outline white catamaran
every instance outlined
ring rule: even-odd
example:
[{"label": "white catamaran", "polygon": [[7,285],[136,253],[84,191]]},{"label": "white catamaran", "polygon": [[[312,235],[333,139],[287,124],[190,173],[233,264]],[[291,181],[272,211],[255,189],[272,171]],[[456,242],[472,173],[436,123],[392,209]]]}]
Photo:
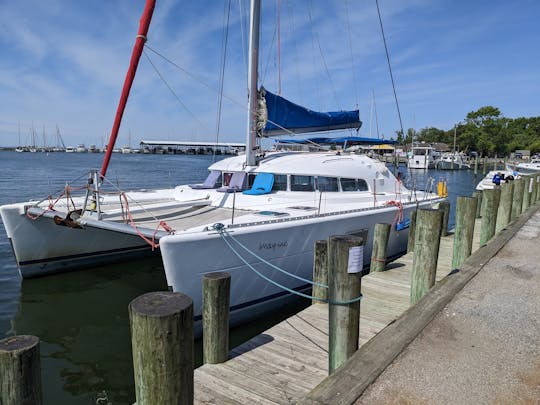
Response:
[{"label": "white catamaran", "polygon": [[[259,146],[259,138],[283,132],[298,133],[347,128],[358,128],[361,124],[357,110],[331,113],[317,113],[294,104],[258,86],[257,60],[259,36],[260,0],[251,2],[248,121],[246,154],[225,159],[210,165],[208,178],[203,184],[181,185],[171,189],[105,193],[107,167],[118,131],[125,102],[135,73],[136,63],[130,66],[101,172],[90,173],[81,197],[74,197],[74,188],[67,188],[58,200],[17,203],[0,207],[0,212],[20,270],[25,278],[117,260],[138,258],[155,250],[161,252],[168,284],[172,290],[182,292],[193,298],[196,322],[201,318],[201,279],[206,272],[227,271],[232,275],[231,292],[231,323],[237,323],[261,314],[293,291],[308,290],[312,271],[314,241],[338,234],[363,235],[366,239],[363,257],[365,265],[370,261],[373,228],[376,223],[392,223],[393,227],[388,244],[388,257],[397,256],[406,249],[408,230],[405,219],[416,207],[429,207],[441,200],[436,194],[408,191],[383,164],[366,156],[341,152],[283,152],[263,153]],[[152,14],[155,0],[147,0],[132,57],[137,62],[142,50]]]}]

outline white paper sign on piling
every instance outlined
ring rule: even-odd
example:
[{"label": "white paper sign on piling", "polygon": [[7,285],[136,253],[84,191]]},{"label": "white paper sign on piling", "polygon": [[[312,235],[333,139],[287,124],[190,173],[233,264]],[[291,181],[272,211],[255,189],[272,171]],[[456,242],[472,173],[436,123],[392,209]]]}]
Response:
[{"label": "white paper sign on piling", "polygon": [[363,268],[363,246],[358,246],[349,248],[348,265],[348,273],[360,273]]}]

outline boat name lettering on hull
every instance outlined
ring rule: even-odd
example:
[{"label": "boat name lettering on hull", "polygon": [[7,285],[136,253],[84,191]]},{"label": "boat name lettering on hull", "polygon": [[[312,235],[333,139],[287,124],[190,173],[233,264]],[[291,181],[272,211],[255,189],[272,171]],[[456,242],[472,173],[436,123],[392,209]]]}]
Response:
[{"label": "boat name lettering on hull", "polygon": [[284,248],[288,246],[288,241],[279,241],[277,242],[260,242],[259,246],[259,250],[274,250],[277,248]]}]

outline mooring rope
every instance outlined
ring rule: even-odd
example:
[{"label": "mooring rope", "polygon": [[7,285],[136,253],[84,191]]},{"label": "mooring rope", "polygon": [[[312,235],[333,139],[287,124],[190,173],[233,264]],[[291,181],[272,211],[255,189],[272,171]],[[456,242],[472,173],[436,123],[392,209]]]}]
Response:
[{"label": "mooring rope", "polygon": [[271,267],[283,273],[312,285],[316,285],[328,289],[327,285],[316,283],[310,280],[305,279],[295,275],[270,263],[250,250],[242,244],[235,238],[227,232],[224,225],[220,223],[217,223],[212,226],[231,250],[249,269],[268,282],[277,287],[292,294],[305,298],[335,305],[348,305],[359,301],[362,299],[362,295],[361,295],[350,300],[342,301],[334,301],[317,297],[299,292],[274,281],[266,276],[256,269],[240,254],[228,240],[230,238],[237,243],[244,249],[252,255]]}]

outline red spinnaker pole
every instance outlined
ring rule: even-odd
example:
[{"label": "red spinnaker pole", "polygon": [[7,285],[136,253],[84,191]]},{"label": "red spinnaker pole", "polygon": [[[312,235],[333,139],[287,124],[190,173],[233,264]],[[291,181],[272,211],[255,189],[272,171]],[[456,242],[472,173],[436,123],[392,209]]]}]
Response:
[{"label": "red spinnaker pole", "polygon": [[129,67],[127,72],[122,91],[114,122],[106,152],[100,173],[102,178],[105,176],[113,149],[116,141],[121,122],[125,107],[130,91],[136,72],[141,54],[143,50],[155,5],[155,0],[147,0],[145,6],[140,22],[135,44],[133,49]]}]

